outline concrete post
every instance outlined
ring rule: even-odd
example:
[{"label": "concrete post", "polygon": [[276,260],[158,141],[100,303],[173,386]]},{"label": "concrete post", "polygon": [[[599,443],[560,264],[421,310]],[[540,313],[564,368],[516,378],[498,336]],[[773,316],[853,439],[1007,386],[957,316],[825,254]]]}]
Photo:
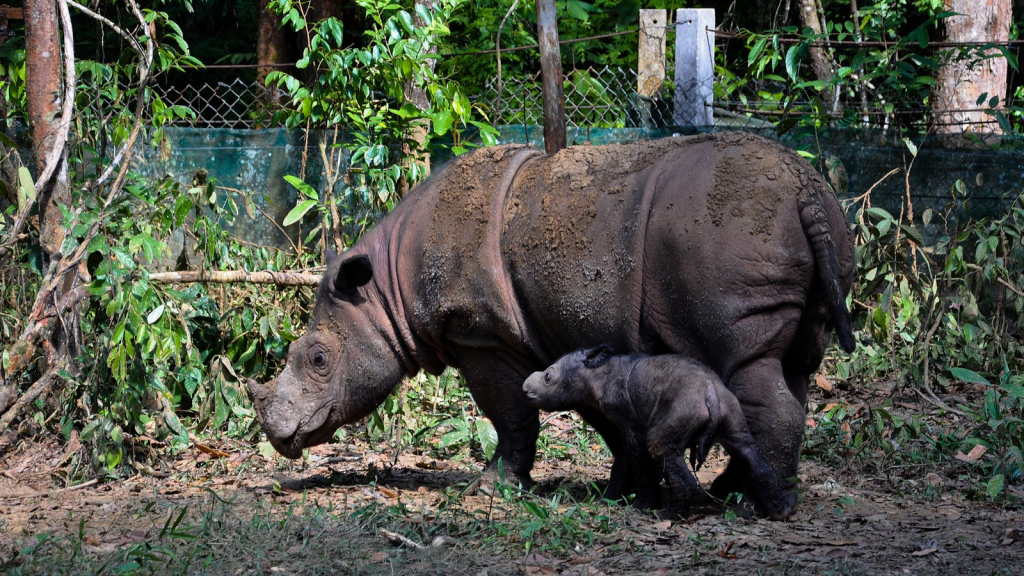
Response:
[{"label": "concrete post", "polygon": [[714,42],[715,14],[714,9],[678,9],[676,20],[676,38],[675,99],[674,124],[678,126],[690,126],[705,128],[713,126]]}]

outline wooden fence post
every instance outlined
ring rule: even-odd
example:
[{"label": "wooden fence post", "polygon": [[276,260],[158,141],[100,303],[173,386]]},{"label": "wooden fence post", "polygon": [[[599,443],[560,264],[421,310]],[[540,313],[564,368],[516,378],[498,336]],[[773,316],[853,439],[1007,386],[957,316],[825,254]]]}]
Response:
[{"label": "wooden fence post", "polygon": [[654,126],[652,112],[653,100],[660,100],[665,78],[665,56],[667,11],[663,9],[640,9],[640,17],[637,80],[637,92],[640,97],[638,107],[641,117],[641,126],[650,128]]},{"label": "wooden fence post", "polygon": [[715,13],[713,9],[678,9],[676,20],[676,52],[674,112],[674,124],[680,126],[713,127],[714,45]]},{"label": "wooden fence post", "polygon": [[539,51],[541,59],[545,148],[547,153],[551,154],[566,147],[567,139],[564,106],[564,96],[555,0],[536,0],[536,7]]}]

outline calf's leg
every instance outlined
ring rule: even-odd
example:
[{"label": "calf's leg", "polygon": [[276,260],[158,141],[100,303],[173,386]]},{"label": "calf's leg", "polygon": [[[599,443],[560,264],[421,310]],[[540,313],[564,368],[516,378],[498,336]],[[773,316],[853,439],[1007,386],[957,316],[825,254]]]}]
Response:
[{"label": "calf's leg", "polygon": [[662,476],[662,471],[650,454],[645,435],[642,431],[633,426],[626,424],[621,431],[626,459],[626,464],[631,471],[635,484],[635,498],[633,502],[634,506],[641,509],[657,509],[660,505],[660,483]]},{"label": "calf's leg", "polygon": [[677,514],[681,517],[686,517],[689,513],[690,504],[700,491],[699,482],[691,470],[684,455],[684,450],[670,452],[665,457],[665,476],[669,489],[670,499],[669,508],[670,512]]}]

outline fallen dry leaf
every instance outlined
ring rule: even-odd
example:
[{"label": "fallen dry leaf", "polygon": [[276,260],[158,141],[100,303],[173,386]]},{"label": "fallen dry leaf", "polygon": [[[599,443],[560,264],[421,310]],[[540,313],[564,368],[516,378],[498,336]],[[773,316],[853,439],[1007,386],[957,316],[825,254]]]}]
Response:
[{"label": "fallen dry leaf", "polygon": [[781,541],[788,544],[797,545],[803,545],[811,543],[808,539],[803,537],[796,534],[790,534],[783,537]]},{"label": "fallen dry leaf", "polygon": [[376,552],[371,555],[370,560],[371,563],[381,563],[385,561],[388,556],[386,552]]},{"label": "fallen dry leaf", "polygon": [[831,541],[826,541],[825,544],[831,546],[855,546],[859,545],[859,541],[850,541],[835,540]]},{"label": "fallen dry leaf", "polygon": [[215,458],[222,458],[230,456],[230,454],[226,452],[213,448],[197,442],[193,442],[193,445],[201,452]]},{"label": "fallen dry leaf", "polygon": [[668,530],[671,526],[671,521],[667,520],[661,521],[656,523],[652,525],[652,528],[657,531],[663,531]]},{"label": "fallen dry leaf", "polygon": [[588,564],[594,561],[593,557],[585,556],[572,555],[567,561],[568,564],[573,565],[577,565]]},{"label": "fallen dry leaf", "polygon": [[733,548],[735,543],[734,541],[731,541],[722,545],[717,552],[718,556],[725,559],[731,560],[735,560],[739,557],[736,554],[731,552]]},{"label": "fallen dry leaf", "polygon": [[397,491],[382,487],[378,487],[378,490],[384,495],[390,498],[396,498],[399,496],[399,492]]},{"label": "fallen dry leaf", "polygon": [[823,374],[819,373],[815,375],[815,381],[818,387],[824,390],[829,392],[833,391],[833,386],[827,379]]},{"label": "fallen dry leaf", "polygon": [[98,538],[94,536],[85,536],[83,539],[84,543],[90,546],[99,546],[100,542]]},{"label": "fallen dry leaf", "polygon": [[982,445],[978,444],[965,455],[962,451],[958,451],[954,457],[959,460],[966,462],[974,462],[981,458],[987,451],[987,448]]},{"label": "fallen dry leaf", "polygon": [[925,549],[913,552],[909,555],[917,557],[924,556],[937,552],[938,548],[935,547]]}]

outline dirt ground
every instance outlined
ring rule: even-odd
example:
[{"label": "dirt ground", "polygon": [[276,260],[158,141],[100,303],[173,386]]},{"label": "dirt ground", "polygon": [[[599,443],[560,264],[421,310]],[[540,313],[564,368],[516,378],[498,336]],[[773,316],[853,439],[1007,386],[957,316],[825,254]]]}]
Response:
[{"label": "dirt ground", "polygon": [[[152,474],[64,489],[56,488],[52,469],[62,461],[63,448],[53,441],[22,442],[0,458],[0,572],[267,574],[621,574],[1024,574],[1024,512],[964,500],[947,480],[932,474],[935,488],[910,495],[873,490],[871,481],[804,461],[801,474],[803,494],[797,511],[787,523],[743,518],[710,502],[697,506],[689,520],[672,522],[607,503],[572,505],[573,494],[585,500],[590,484],[607,478],[607,464],[581,466],[541,460],[535,473],[537,498],[552,512],[546,517],[508,512],[517,504],[485,495],[461,495],[458,488],[476,477],[471,465],[435,461],[413,454],[377,454],[370,446],[334,444],[313,448],[305,464],[261,456],[254,446],[232,442],[187,450]],[[161,543],[176,531],[181,534],[177,555],[204,545],[201,565],[159,564],[138,551],[159,557]],[[725,462],[718,454],[699,474],[706,486]],[[31,550],[43,534],[52,539]],[[531,535],[518,528],[540,525]],[[410,538],[404,544],[388,531]]]}]

